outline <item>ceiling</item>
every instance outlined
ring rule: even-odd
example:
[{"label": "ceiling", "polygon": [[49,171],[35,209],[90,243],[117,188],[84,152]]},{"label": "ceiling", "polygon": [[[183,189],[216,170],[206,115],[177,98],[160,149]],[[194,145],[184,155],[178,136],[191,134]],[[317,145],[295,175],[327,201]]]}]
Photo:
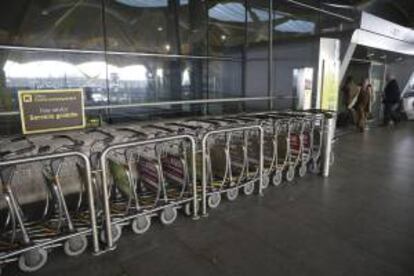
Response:
[{"label": "ceiling", "polygon": [[[346,10],[356,9],[356,10],[369,12],[370,13],[401,25],[413,28],[414,26],[414,0],[321,0],[321,7],[327,8],[327,9],[339,12],[346,12]],[[315,2],[314,0],[309,2]]]}]

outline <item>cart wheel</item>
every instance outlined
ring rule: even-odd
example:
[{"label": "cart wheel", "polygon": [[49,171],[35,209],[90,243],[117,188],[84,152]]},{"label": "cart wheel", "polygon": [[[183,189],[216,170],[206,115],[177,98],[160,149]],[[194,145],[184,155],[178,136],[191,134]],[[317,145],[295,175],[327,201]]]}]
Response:
[{"label": "cart wheel", "polygon": [[144,233],[150,228],[151,224],[151,219],[149,216],[143,215],[138,217],[133,220],[131,225],[132,229],[135,234],[142,234]]},{"label": "cart wheel", "polygon": [[331,151],[330,156],[330,163],[329,163],[331,167],[334,163],[335,161],[335,155],[333,151]]},{"label": "cart wheel", "polygon": [[286,180],[289,182],[293,181],[295,174],[295,170],[293,166],[289,166],[288,170],[286,172]]},{"label": "cart wheel", "polygon": [[255,186],[254,187],[254,182],[250,182],[246,184],[243,188],[243,193],[248,196],[253,194]]},{"label": "cart wheel", "polygon": [[[194,215],[193,214],[193,203],[192,201],[187,203],[184,206],[184,214],[188,216]],[[198,211],[199,208],[199,202],[197,199],[197,202],[196,207]]]},{"label": "cart wheel", "polygon": [[176,220],[177,216],[177,211],[175,207],[169,206],[162,210],[161,214],[160,215],[160,219],[163,225],[169,225],[171,224]]},{"label": "cart wheel", "polygon": [[307,172],[307,168],[306,164],[302,164],[299,168],[298,173],[301,178],[305,176]]},{"label": "cart wheel", "polygon": [[209,208],[214,209],[218,207],[221,201],[221,194],[218,192],[216,192],[212,194],[208,197],[207,203]]},{"label": "cart wheel", "polygon": [[191,216],[192,212],[192,204],[190,203],[186,203],[184,206],[184,214],[187,216]]},{"label": "cart wheel", "polygon": [[226,196],[229,201],[233,201],[238,197],[239,189],[237,187],[229,189],[226,193]]},{"label": "cart wheel", "polygon": [[320,171],[319,162],[316,160],[312,160],[312,162],[310,162],[309,169],[310,172],[314,174],[318,174]]},{"label": "cart wheel", "polygon": [[19,256],[18,265],[19,269],[24,272],[33,272],[38,270],[44,266],[46,264],[47,260],[47,252],[45,249],[41,248],[39,249],[34,249],[30,251],[26,252]]},{"label": "cart wheel", "polygon": [[[113,243],[116,243],[120,238],[122,234],[122,227],[120,225],[116,224],[114,225],[112,225],[112,237]],[[100,238],[102,242],[106,243],[106,230],[102,230],[104,231],[101,231]]]},{"label": "cart wheel", "polygon": [[272,184],[275,186],[279,186],[282,182],[282,171],[279,170],[275,171],[275,172],[272,177]]},{"label": "cart wheel", "polygon": [[86,236],[82,235],[78,236],[76,236],[69,239],[64,243],[64,251],[66,255],[72,257],[81,255],[86,250],[88,243]]},{"label": "cart wheel", "polygon": [[267,174],[263,174],[262,187],[262,189],[267,189],[269,185],[270,181],[269,175],[266,173]]}]

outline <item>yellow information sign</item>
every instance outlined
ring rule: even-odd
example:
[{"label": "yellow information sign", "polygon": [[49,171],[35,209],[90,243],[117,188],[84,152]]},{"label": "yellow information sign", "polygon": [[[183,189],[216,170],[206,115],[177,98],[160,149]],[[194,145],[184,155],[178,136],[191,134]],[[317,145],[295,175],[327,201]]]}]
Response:
[{"label": "yellow information sign", "polygon": [[41,133],[75,129],[84,128],[86,124],[84,110],[84,93],[82,89],[58,89],[56,90],[23,90],[18,92],[19,106],[23,133],[26,134]]}]

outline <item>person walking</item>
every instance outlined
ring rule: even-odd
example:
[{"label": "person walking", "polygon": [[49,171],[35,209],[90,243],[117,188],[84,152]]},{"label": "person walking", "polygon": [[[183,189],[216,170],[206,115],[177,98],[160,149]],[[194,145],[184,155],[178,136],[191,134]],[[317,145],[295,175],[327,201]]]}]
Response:
[{"label": "person walking", "polygon": [[401,92],[398,84],[394,76],[387,74],[386,78],[387,84],[384,90],[383,100],[384,108],[384,125],[387,126],[391,120],[396,124],[400,122],[400,117],[398,111],[400,106],[400,102]]},{"label": "person walking", "polygon": [[360,91],[360,88],[355,83],[352,76],[348,76],[341,90],[342,90],[343,102],[347,114],[347,121],[351,121],[352,123],[356,123],[357,119],[355,107]]},{"label": "person walking", "polygon": [[373,92],[372,86],[368,78],[367,78],[362,81],[362,82],[360,86],[359,92],[356,103],[355,104],[356,116],[357,120],[356,123],[357,127],[361,132],[365,131],[367,119],[370,112],[370,104]]}]

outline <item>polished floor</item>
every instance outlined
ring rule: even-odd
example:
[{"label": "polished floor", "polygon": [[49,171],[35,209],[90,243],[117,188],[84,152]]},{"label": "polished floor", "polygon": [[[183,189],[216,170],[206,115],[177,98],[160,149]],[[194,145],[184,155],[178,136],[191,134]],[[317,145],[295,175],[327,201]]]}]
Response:
[{"label": "polished floor", "polygon": [[[97,257],[87,254],[78,258],[68,258],[59,253],[53,253],[46,267],[34,275],[102,276],[107,275],[258,275],[328,275],[359,275],[363,276],[376,275],[414,275],[414,124],[405,123],[393,129],[383,128],[372,129],[366,133],[352,133],[341,137],[335,145],[336,157],[331,177],[327,179],[311,175],[278,189],[272,187],[267,190],[264,197],[241,197],[234,203],[225,202],[216,210],[210,212],[210,216],[195,222],[182,216],[173,226],[165,227],[157,223],[144,236],[136,236],[126,230],[116,251]],[[5,270],[5,275],[19,274],[14,268]]]}]

